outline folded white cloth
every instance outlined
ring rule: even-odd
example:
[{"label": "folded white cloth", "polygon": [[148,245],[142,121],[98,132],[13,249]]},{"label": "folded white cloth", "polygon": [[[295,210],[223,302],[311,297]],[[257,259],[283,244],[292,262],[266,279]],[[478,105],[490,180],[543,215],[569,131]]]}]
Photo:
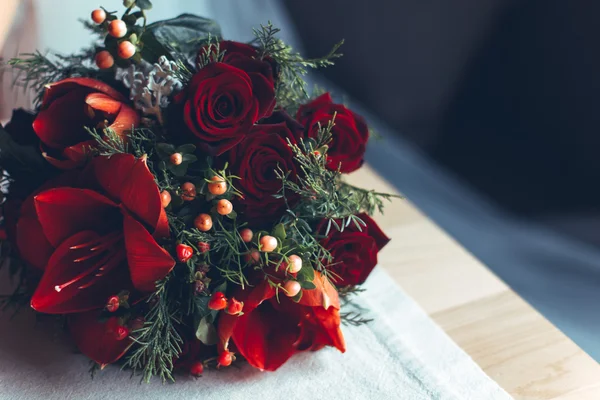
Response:
[{"label": "folded white cloth", "polygon": [[181,377],[175,384],[161,384],[158,379],[148,384],[140,384],[139,379],[116,367],[108,367],[91,380],[88,371],[89,364],[85,357],[74,353],[67,335],[53,338],[48,326],[34,326],[33,312],[27,310],[12,320],[5,313],[0,319],[0,399],[30,400],[77,399],[192,399],[245,400],[255,398],[262,400],[279,399],[343,399],[462,400],[508,400],[512,398],[495,383],[460,349],[443,332],[393,281],[381,268],[376,268],[365,285],[366,290],[355,298],[365,316],[374,320],[366,325],[343,327],[348,349],[344,355],[330,348],[314,353],[308,352],[295,356],[276,372],[260,372],[247,365],[220,371],[207,371],[202,378]]}]

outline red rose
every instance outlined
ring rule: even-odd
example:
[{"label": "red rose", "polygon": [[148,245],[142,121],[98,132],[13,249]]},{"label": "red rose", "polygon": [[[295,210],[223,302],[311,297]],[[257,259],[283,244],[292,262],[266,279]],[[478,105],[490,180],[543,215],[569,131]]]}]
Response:
[{"label": "red rose", "polygon": [[262,370],[273,371],[282,365],[296,352],[307,350],[318,350],[325,346],[332,346],[343,352],[345,351],[345,342],[340,328],[339,299],[336,289],[319,273],[315,271],[315,289],[304,290],[299,304],[280,294],[277,298],[275,289],[269,285],[267,281],[263,281],[254,288],[239,289],[232,295],[244,303],[243,314],[238,316],[221,313],[218,321],[219,353],[228,350],[230,338],[239,353],[253,366]]},{"label": "red rose", "polygon": [[330,93],[326,93],[307,104],[303,105],[298,109],[297,116],[298,121],[305,126],[308,137],[314,138],[318,135],[319,123],[324,128],[332,120],[335,113],[335,125],[332,130],[332,137],[327,154],[327,167],[333,170],[337,170],[339,166],[342,173],[348,173],[356,170],[362,166],[369,134],[368,128],[363,118],[340,104],[333,104]]},{"label": "red rose", "polygon": [[[275,172],[278,168],[289,173],[288,179],[292,181],[296,180],[297,174],[297,168],[292,151],[288,144],[288,139],[294,144],[295,138],[288,125],[284,122],[279,123],[255,125],[240,143],[230,151],[227,157],[231,173],[241,178],[235,181],[235,187],[243,193],[243,199],[236,200],[236,207],[243,215],[246,220],[255,223],[268,223],[282,216],[286,209],[285,199],[273,197],[282,189],[282,182],[277,177]],[[292,193],[285,193],[288,198],[288,204],[293,205],[297,196]]]},{"label": "red rose", "polygon": [[[357,285],[363,283],[376,265],[377,263],[377,254],[390,240],[377,225],[374,220],[365,213],[357,215],[367,226],[361,226],[362,230],[358,228],[352,223],[339,232],[334,226],[325,239],[321,240],[321,244],[330,252],[333,257],[333,264],[329,267],[331,271],[338,275],[339,279],[335,282],[337,286]],[[323,221],[316,230],[324,235],[328,221]]]},{"label": "red rose", "polygon": [[274,77],[271,65],[267,62],[252,58],[241,53],[236,55],[235,50],[244,46],[233,42],[223,42],[223,48],[232,48],[223,62],[208,64],[193,76],[190,85],[175,97],[175,102],[183,106],[183,118],[187,129],[200,140],[197,145],[211,155],[220,155],[240,142],[256,122],[272,113],[275,102]]},{"label": "red rose", "polygon": [[22,257],[33,266],[43,270],[43,275],[31,300],[31,305],[36,311],[54,314],[74,313],[69,322],[73,336],[81,351],[99,363],[109,363],[116,360],[130,343],[119,336],[123,330],[112,323],[97,321],[98,311],[104,307],[108,298],[123,290],[146,293],[154,290],[156,281],[166,276],[176,263],[169,253],[156,243],[155,238],[169,236],[168,224],[158,189],[144,159],[137,159],[131,155],[116,155],[109,158],[97,156],[82,173],[71,172],[61,178],[62,182],[53,182],[56,186],[42,190],[25,201],[17,226],[17,246]]},{"label": "red rose", "polygon": [[70,78],[49,85],[44,95],[40,111],[33,124],[33,129],[42,142],[43,156],[53,165],[62,169],[71,169],[81,166],[87,158],[86,150],[95,143],[85,128],[109,127],[119,135],[123,135],[139,123],[139,116],[132,108],[125,104],[127,100],[120,93],[103,82],[89,78]]}]

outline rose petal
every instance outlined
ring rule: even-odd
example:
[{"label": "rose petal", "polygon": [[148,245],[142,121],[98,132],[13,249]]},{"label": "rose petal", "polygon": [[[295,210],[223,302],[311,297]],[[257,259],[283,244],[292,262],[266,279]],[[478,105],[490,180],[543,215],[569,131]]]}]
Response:
[{"label": "rose petal", "polygon": [[165,249],[158,245],[154,239],[146,229],[138,222],[129,215],[124,215],[124,227],[125,243],[130,274],[133,284],[137,290],[144,292],[149,292],[155,290],[155,283],[166,276],[175,265],[175,261]]},{"label": "rose petal", "polygon": [[102,366],[115,362],[122,357],[133,343],[132,339],[126,338],[122,340],[117,340],[113,327],[117,325],[116,316],[104,321],[99,320],[100,316],[98,311],[90,311],[92,312],[78,313],[69,316],[68,323],[69,329],[75,343],[81,352],[88,357]]},{"label": "rose petal", "polygon": [[97,230],[104,230],[109,226],[116,223],[120,215],[116,204],[107,198],[92,190],[69,188],[55,188],[40,193],[34,198],[37,215],[45,235],[52,246],[56,247],[68,237],[83,230],[92,227]]}]

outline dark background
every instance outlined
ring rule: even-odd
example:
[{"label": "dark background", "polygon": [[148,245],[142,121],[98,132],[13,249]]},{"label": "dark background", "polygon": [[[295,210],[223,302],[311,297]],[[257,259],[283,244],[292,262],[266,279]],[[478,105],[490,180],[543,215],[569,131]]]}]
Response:
[{"label": "dark background", "polygon": [[310,0],[285,2],[309,56],[321,56],[340,38],[345,38],[344,55],[335,66],[323,72],[325,76],[411,142],[444,168],[458,176],[494,203],[518,217],[534,219],[584,241],[600,244],[595,218],[600,202],[599,126],[600,86],[600,1],[508,1],[504,0],[458,1],[397,1]]}]

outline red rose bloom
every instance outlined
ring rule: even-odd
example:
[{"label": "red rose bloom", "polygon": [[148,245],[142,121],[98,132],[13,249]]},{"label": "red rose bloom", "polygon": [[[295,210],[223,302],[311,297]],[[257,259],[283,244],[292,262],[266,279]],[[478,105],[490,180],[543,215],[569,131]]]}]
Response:
[{"label": "red rose bloom", "polygon": [[341,172],[348,173],[356,170],[362,166],[369,134],[368,128],[363,118],[340,104],[333,104],[330,93],[326,93],[309,103],[301,106],[298,110],[297,117],[298,121],[305,126],[307,136],[313,138],[317,136],[320,122],[321,127],[326,127],[335,114],[335,125],[332,130],[332,137],[327,154],[327,167],[333,170],[337,170],[339,166]]},{"label": "red rose bloom", "polygon": [[315,271],[315,289],[305,290],[299,303],[280,295],[278,301],[274,288],[269,285],[267,281],[263,281],[253,288],[237,289],[233,296],[244,303],[243,314],[238,316],[221,313],[218,321],[219,353],[228,350],[230,339],[241,355],[253,366],[262,370],[273,371],[282,365],[296,352],[308,350],[318,350],[326,346],[332,346],[343,352],[345,351],[345,342],[340,328],[339,299],[336,289],[319,273]]},{"label": "red rose bloom", "polygon": [[116,155],[109,158],[96,157],[82,173],[71,172],[55,182],[53,188],[46,188],[24,201],[17,227],[17,246],[22,257],[33,266],[43,270],[43,275],[31,300],[31,305],[36,311],[54,314],[75,313],[69,320],[71,331],[81,351],[99,363],[109,363],[119,358],[130,344],[128,340],[119,340],[115,321],[102,322],[97,320],[99,310],[103,308],[108,298],[123,290],[146,293],[154,290],[156,281],[166,276],[176,263],[168,252],[158,245],[155,239],[169,235],[168,225],[158,189],[144,159],[137,159],[131,155]]},{"label": "red rose bloom", "polygon": [[[331,271],[340,276],[335,285],[342,286],[363,284],[377,263],[377,254],[390,240],[377,225],[374,220],[365,213],[362,213],[357,216],[367,224],[361,230],[352,223],[340,231],[332,227],[327,237],[320,242],[329,251],[333,257],[333,263],[330,267]],[[324,234],[328,223],[324,220],[317,229],[317,232]]]},{"label": "red rose bloom", "polygon": [[[295,138],[288,125],[284,122],[279,123],[255,125],[241,142],[229,152],[227,158],[231,173],[241,178],[235,182],[236,188],[242,192],[244,197],[236,201],[236,207],[247,221],[254,223],[262,223],[267,224],[282,216],[286,208],[285,199],[273,197],[281,190],[282,184],[276,174],[277,168],[289,172],[288,179],[292,181],[296,180],[297,170],[292,151],[288,144],[288,139],[295,144]],[[285,193],[288,198],[288,203],[294,203],[295,199],[291,193]]]},{"label": "red rose bloom", "polygon": [[271,63],[253,58],[249,55],[253,47],[231,42],[222,42],[222,49],[227,50],[225,58],[222,62],[208,64],[195,74],[187,88],[175,97],[175,102],[183,106],[183,118],[187,129],[199,139],[198,146],[211,155],[220,155],[240,142],[256,122],[272,113],[275,101],[274,78]]},{"label": "red rose bloom", "polygon": [[139,123],[139,116],[133,109],[126,104],[127,100],[120,93],[103,82],[89,78],[70,78],[49,85],[44,95],[40,111],[33,124],[33,129],[42,142],[43,155],[51,164],[62,169],[71,169],[81,166],[87,158],[86,150],[95,143],[85,128],[109,127],[119,135],[123,135]]}]

